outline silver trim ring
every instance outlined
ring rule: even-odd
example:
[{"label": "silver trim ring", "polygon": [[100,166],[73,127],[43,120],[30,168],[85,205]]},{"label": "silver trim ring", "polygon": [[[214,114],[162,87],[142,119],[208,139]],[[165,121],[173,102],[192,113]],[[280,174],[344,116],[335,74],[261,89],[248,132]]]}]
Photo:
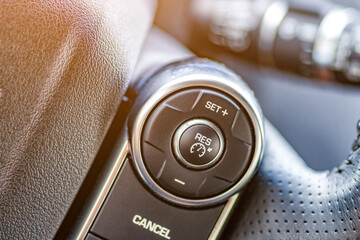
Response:
[{"label": "silver trim ring", "polygon": [[[157,195],[168,201],[181,205],[189,207],[206,206],[212,205],[224,201],[240,190],[253,176],[259,164],[263,153],[264,135],[263,121],[262,117],[261,110],[257,108],[258,105],[250,89],[243,84],[241,78],[235,79],[240,82],[235,83],[234,79],[230,80],[219,76],[208,74],[199,74],[197,73],[179,77],[165,84],[149,97],[149,99],[143,104],[138,113],[131,131],[131,141],[134,164],[141,178]],[[215,89],[228,94],[241,104],[248,114],[254,129],[255,140],[253,158],[247,170],[243,176],[236,184],[226,191],[216,196],[203,199],[188,199],[180,197],[170,193],[159,186],[153,179],[147,170],[142,157],[141,150],[141,146],[142,130],[147,118],[155,106],[163,99],[170,94],[179,90],[190,87],[202,87]]]},{"label": "silver trim ring", "polygon": [[[215,164],[220,158],[223,152],[224,148],[224,139],[223,134],[222,134],[220,129],[213,123],[207,120],[201,119],[192,119],[182,124],[176,131],[174,135],[173,142],[173,146],[175,154],[180,161],[184,164],[192,168],[197,169],[204,169],[209,167]],[[211,161],[207,163],[202,165],[198,165],[192,164],[185,159],[182,155],[180,151],[180,139],[183,133],[189,128],[198,125],[205,125],[211,128],[215,131],[218,136],[220,141],[218,153],[216,155]]]}]

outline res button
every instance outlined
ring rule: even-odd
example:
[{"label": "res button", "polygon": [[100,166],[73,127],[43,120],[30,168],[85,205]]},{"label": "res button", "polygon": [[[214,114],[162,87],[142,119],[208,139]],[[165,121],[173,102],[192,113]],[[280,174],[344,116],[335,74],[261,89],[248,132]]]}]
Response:
[{"label": "res button", "polygon": [[207,120],[199,119],[193,119],[182,124],[177,130],[174,136],[173,143],[174,151],[177,158],[183,164],[188,167],[196,169],[201,169],[209,167],[215,164],[220,158],[222,154],[224,147],[224,141],[223,136],[220,130],[216,125],[211,122]]}]

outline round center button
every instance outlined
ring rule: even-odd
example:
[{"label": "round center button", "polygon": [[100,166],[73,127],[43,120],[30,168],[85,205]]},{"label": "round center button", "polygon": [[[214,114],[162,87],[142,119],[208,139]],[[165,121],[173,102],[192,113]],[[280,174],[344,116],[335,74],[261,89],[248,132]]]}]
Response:
[{"label": "round center button", "polygon": [[188,167],[199,169],[203,169],[211,166],[215,164],[220,158],[224,149],[224,139],[222,134],[220,130],[216,125],[211,122],[207,120],[201,119],[195,119],[187,121],[183,124],[176,130],[173,141],[173,145],[175,154],[178,160],[183,164]]}]

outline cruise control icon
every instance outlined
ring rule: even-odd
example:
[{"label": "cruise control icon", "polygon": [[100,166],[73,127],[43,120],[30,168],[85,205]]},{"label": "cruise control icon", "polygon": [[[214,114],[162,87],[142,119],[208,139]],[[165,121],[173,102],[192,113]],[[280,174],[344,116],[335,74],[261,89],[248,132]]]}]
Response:
[{"label": "cruise control icon", "polygon": [[190,151],[190,153],[198,153],[198,155],[200,158],[204,156],[207,150],[205,146],[203,145],[205,144],[199,143],[195,143],[191,146]]}]

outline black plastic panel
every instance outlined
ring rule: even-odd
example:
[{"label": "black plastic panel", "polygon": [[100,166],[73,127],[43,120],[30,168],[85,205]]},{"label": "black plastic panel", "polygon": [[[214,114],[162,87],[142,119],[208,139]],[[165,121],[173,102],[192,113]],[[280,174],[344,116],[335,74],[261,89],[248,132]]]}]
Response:
[{"label": "black plastic panel", "polygon": [[154,197],[138,180],[128,160],[124,164],[124,165],[106,201],[92,227],[91,232],[106,239],[170,239],[174,240],[179,239],[207,239],[211,232],[220,214],[224,207],[224,204],[207,209],[189,209],[179,208],[168,204]]}]

